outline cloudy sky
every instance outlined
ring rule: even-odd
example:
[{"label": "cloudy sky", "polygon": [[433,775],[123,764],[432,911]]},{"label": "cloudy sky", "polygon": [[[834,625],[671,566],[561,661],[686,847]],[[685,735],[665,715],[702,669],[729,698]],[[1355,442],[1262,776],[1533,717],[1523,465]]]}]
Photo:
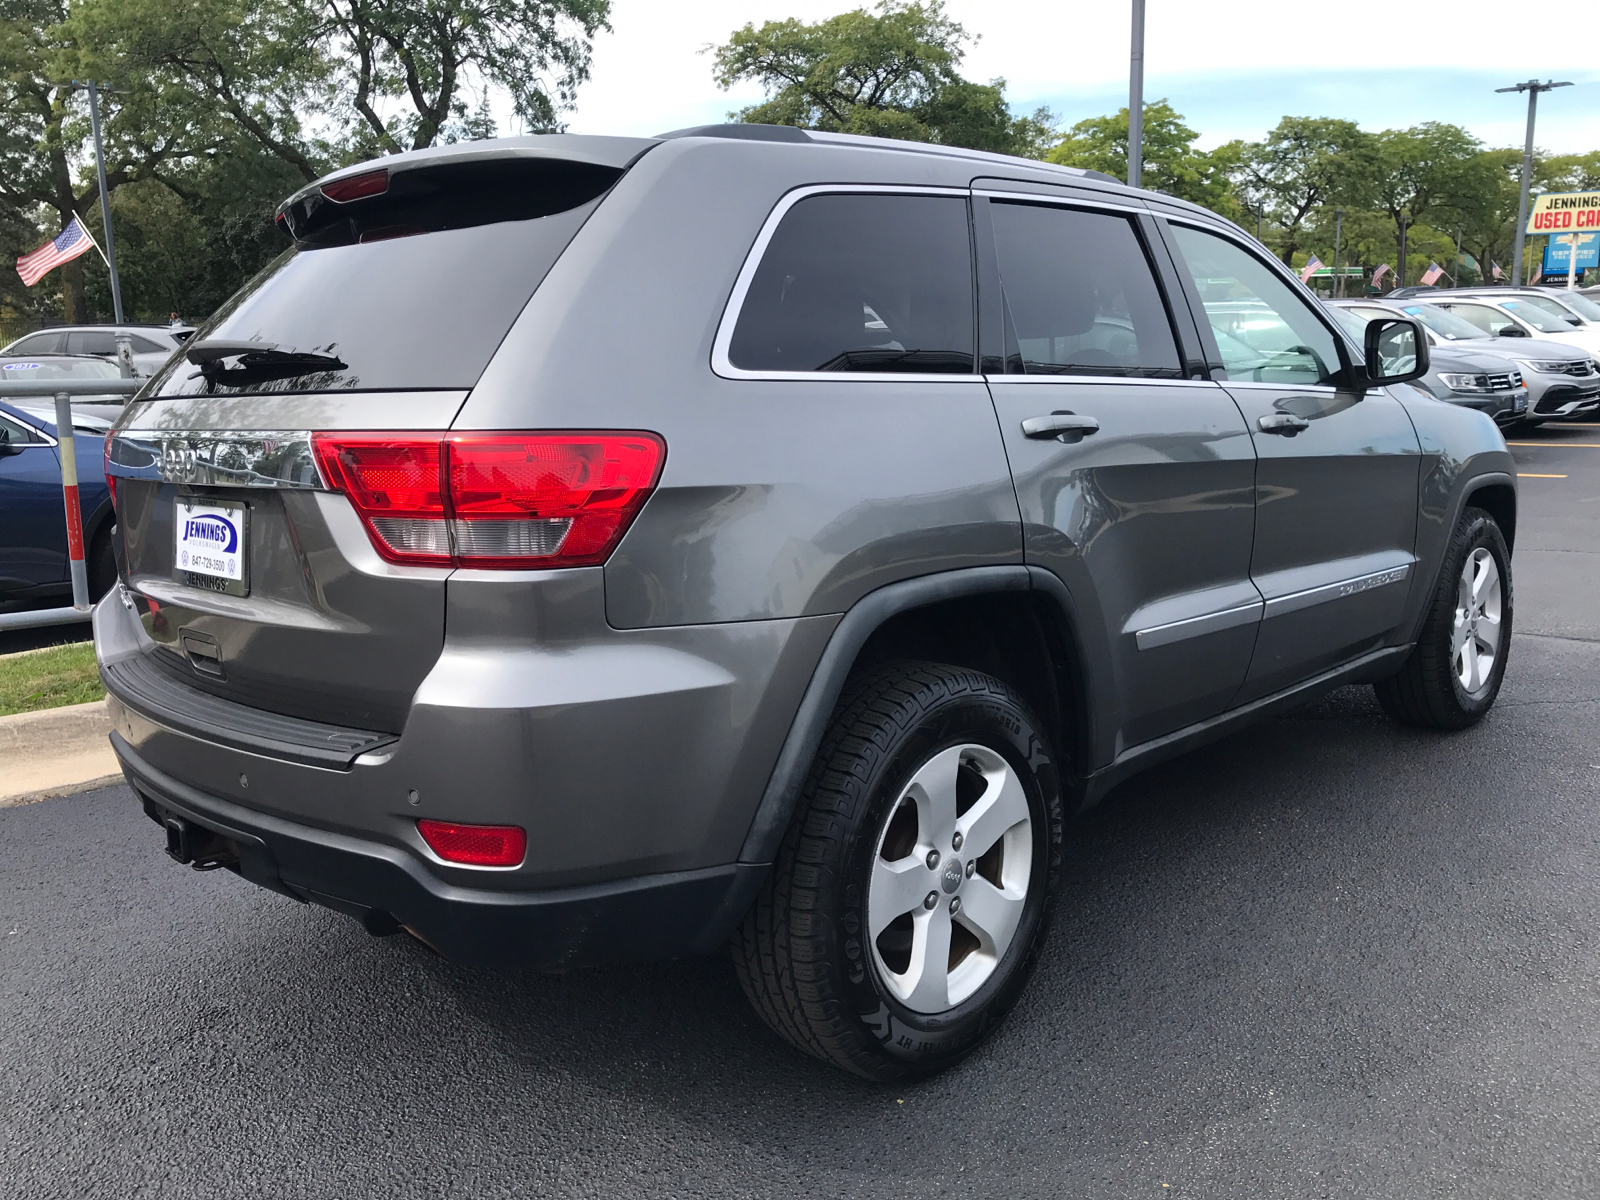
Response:
[{"label": "cloudy sky", "polygon": [[[1541,10],[1498,0],[1455,0],[1425,7],[1382,0],[1336,0],[1332,3],[1220,3],[1215,0],[1147,0],[1146,98],[1167,97],[1208,147],[1236,137],[1256,140],[1284,115],[1338,116],[1372,129],[1436,120],[1462,124],[1490,145],[1521,145],[1527,110],[1522,96],[1496,94],[1494,88],[1534,77],[1572,80],[1576,85],[1541,97],[1537,143],[1554,154],[1600,150],[1600,66],[1600,2],[1572,0],[1550,8],[1551,18],[1519,25],[1512,16]],[[613,0],[612,32],[596,39],[592,78],[581,90],[568,127],[582,133],[646,134],[724,119],[726,112],[762,98],[755,88],[723,93],[713,84],[706,46],[722,42],[741,24],[790,17],[813,21],[847,9],[851,0]],[[981,39],[969,52],[962,71],[975,81],[1004,77],[1014,112],[1048,105],[1069,123],[1125,106],[1129,35],[1128,0],[1093,5],[1061,0],[948,0],[947,12]]]}]

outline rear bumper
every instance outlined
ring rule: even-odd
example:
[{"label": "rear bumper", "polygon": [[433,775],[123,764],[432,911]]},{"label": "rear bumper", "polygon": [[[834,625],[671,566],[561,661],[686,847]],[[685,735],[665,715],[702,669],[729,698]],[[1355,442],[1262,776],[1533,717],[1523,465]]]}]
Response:
[{"label": "rear bumper", "polygon": [[389,933],[403,927],[448,958],[469,964],[521,964],[550,969],[617,961],[640,961],[716,951],[741,916],[764,878],[765,866],[734,864],[577,887],[525,892],[465,888],[438,879],[415,857],[395,846],[303,825],[249,809],[188,786],[146,763],[118,732],[110,737],[126,776],[154,820],[176,816],[226,840],[228,866],[249,881],[298,900],[318,903],[356,918],[373,934]]}]

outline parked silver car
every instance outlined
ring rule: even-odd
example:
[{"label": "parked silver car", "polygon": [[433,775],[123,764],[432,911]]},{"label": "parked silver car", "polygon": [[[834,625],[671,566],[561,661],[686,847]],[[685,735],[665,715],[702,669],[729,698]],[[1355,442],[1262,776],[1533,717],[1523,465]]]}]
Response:
[{"label": "parked silver car", "polygon": [[1434,303],[1415,298],[1394,302],[1371,298],[1331,302],[1367,320],[1382,316],[1405,315],[1420,321],[1427,331],[1431,346],[1452,347],[1468,352],[1492,354],[1510,363],[1509,369],[1519,369],[1529,390],[1527,425],[1536,425],[1549,420],[1585,416],[1600,408],[1600,364],[1587,352],[1562,342],[1521,335],[1489,337],[1482,328]]},{"label": "parked silver car", "polygon": [[0,350],[0,357],[33,357],[58,354],[91,355],[112,359],[117,358],[116,336],[123,333],[129,338],[133,365],[137,374],[148,376],[158,370],[193,331],[193,327],[184,325],[163,326],[132,324],[118,326],[97,324],[54,327],[23,336]]},{"label": "parked silver car", "polygon": [[1312,295],[1250,236],[1202,208],[1088,172],[973,151],[779,127],[718,126],[649,138],[545,136],[440,146],[338,171],[288,199],[279,218],[296,246],[225,305],[128,408],[109,442],[124,586],[95,609],[95,639],[121,765],[173,857],[349,914],[375,935],[405,931],[454,958],[547,966],[710,952],[726,946],[761,1018],[802,1050],[876,1080],[928,1074],[972,1051],[1022,992],[1062,879],[1070,819],[1135,771],[1343,684],[1370,682],[1397,720],[1440,730],[1471,725],[1495,703],[1511,643],[1516,470],[1492,419],[1397,385],[1427,372],[1428,344],[1414,320],[1389,314],[1348,339]]}]

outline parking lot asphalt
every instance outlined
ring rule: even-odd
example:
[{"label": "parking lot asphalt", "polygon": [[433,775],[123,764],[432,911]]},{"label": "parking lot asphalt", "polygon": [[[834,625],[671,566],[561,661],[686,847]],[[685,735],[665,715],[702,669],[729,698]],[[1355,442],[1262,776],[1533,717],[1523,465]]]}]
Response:
[{"label": "parking lot asphalt", "polygon": [[1600,427],[1563,426],[1517,437],[1523,503],[1515,560],[1517,637],[1501,701],[1480,727],[1448,737],[1400,729],[1383,718],[1367,689],[1348,689],[1129,781],[1074,827],[1067,883],[1037,975],[1011,1018],[978,1054],[942,1078],[904,1088],[870,1086],[790,1051],[758,1023],[721,958],[592,970],[558,977],[456,968],[403,938],[373,940],[348,919],[258,890],[230,875],[177,868],[125,787],[0,813],[0,1197],[800,1196],[1209,1197],[1594,1197],[1600,1183]]}]

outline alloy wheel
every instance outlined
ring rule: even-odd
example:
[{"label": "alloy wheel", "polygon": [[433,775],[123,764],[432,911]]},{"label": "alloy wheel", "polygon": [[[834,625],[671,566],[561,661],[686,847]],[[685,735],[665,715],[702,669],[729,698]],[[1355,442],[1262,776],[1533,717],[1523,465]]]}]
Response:
[{"label": "alloy wheel", "polygon": [[967,744],[940,750],[915,771],[891,809],[879,834],[868,887],[867,922],[873,960],[886,987],[910,1010],[928,1015],[948,1011],[972,996],[993,974],[1013,940],[1024,910],[1033,868],[1034,840],[1028,799],[1018,775],[1003,756],[980,744]]},{"label": "alloy wheel", "polygon": [[1488,548],[1480,546],[1466,558],[1459,580],[1451,643],[1452,667],[1463,690],[1470,696],[1476,696],[1489,686],[1501,650],[1502,630],[1502,585],[1499,567]]}]

